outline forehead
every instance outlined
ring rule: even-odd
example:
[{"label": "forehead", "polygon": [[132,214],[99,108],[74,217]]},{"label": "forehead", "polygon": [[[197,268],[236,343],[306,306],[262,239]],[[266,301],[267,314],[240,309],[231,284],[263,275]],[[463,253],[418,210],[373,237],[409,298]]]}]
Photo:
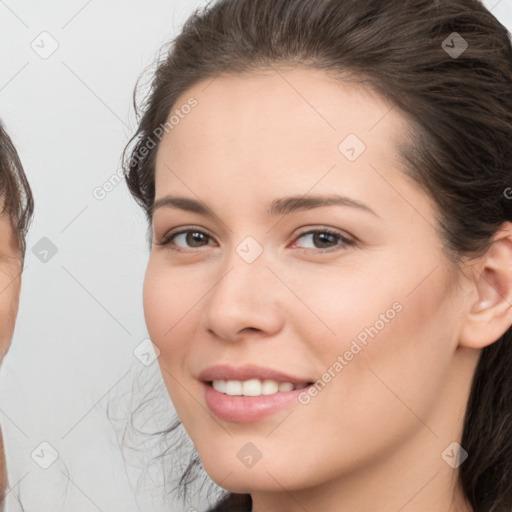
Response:
[{"label": "forehead", "polygon": [[[226,185],[252,190],[278,187],[304,193],[320,179],[326,187],[332,179],[361,184],[374,172],[367,165],[372,161],[380,166],[382,162],[399,164],[395,141],[407,126],[405,120],[394,106],[371,90],[353,82],[333,78],[323,71],[303,68],[276,69],[236,75],[223,75],[196,84],[178,98],[171,114],[175,114],[193,98],[197,103],[193,109],[184,108],[178,123],[164,136],[157,155],[156,172],[156,196],[162,195],[161,189],[171,188],[186,191],[187,185],[195,190],[210,189]],[[347,145],[352,146],[361,156],[354,160],[347,159]],[[335,165],[336,173],[327,173]]]}]

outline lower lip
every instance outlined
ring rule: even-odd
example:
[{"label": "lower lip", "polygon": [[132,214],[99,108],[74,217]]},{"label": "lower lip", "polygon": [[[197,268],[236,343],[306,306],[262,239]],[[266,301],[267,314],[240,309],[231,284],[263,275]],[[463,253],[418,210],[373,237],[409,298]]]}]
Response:
[{"label": "lower lip", "polygon": [[256,421],[262,419],[271,415],[283,408],[293,403],[298,404],[298,395],[309,388],[305,388],[284,392],[280,392],[270,395],[262,395],[253,397],[249,396],[233,396],[222,393],[216,390],[210,385],[203,382],[206,403],[213,414],[222,420],[239,423],[246,423]]}]

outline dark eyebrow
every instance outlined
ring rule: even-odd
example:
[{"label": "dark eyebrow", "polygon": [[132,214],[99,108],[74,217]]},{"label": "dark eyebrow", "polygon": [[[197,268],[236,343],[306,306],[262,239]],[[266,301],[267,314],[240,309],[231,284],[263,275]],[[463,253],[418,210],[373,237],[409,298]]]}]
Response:
[{"label": "dark eyebrow", "polygon": [[[360,209],[379,217],[377,213],[371,208],[362,202],[343,196],[333,194],[327,195],[290,196],[273,200],[266,212],[269,216],[285,215],[294,212],[335,205],[340,206],[347,206]],[[210,217],[217,217],[212,210],[201,202],[191,198],[172,196],[166,196],[155,201],[149,213],[152,215],[155,210],[164,207],[176,208],[187,211]]]},{"label": "dark eyebrow", "polygon": [[329,195],[320,195],[292,196],[273,200],[267,211],[268,215],[285,215],[296,211],[307,210],[321,207],[332,206],[347,206],[360,209],[368,212],[378,217],[378,215],[372,208],[357,200],[348,197],[335,194]]}]

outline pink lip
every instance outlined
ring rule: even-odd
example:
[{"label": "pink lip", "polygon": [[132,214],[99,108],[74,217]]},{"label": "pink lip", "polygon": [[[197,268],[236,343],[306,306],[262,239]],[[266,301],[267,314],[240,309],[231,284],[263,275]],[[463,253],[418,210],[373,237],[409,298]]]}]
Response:
[{"label": "pink lip", "polygon": [[207,405],[213,414],[219,418],[226,421],[240,423],[247,423],[259,420],[271,415],[290,404],[294,403],[298,404],[298,395],[309,388],[298,389],[287,392],[279,392],[272,395],[250,396],[231,396],[220,392],[216,390],[209,384],[203,382],[205,400]]},{"label": "pink lip", "polygon": [[210,383],[214,380],[235,380],[244,381],[257,378],[263,380],[268,379],[280,382],[290,382],[294,384],[303,384],[314,381],[314,379],[296,377],[268,368],[251,365],[246,365],[239,367],[234,367],[227,365],[215,365],[202,371],[198,377],[202,382],[206,404],[214,415],[226,421],[241,423],[246,423],[262,419],[293,403],[298,404],[298,395],[308,389],[306,388],[272,394],[253,397],[249,396],[231,396],[215,390]]},{"label": "pink lip", "polygon": [[263,380],[267,379],[274,380],[278,382],[290,382],[294,384],[300,384],[314,381],[314,379],[296,377],[273,369],[251,365],[247,365],[236,367],[225,365],[216,365],[205,369],[199,374],[198,379],[204,382],[210,382],[214,380],[236,380],[243,381],[257,378]]}]

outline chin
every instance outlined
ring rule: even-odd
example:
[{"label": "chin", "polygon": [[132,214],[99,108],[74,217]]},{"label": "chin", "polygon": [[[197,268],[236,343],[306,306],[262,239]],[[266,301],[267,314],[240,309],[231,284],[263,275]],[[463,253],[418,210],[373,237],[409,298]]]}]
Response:
[{"label": "chin", "polygon": [[[248,494],[255,492],[282,492],[282,487],[277,483],[282,481],[279,476],[274,480],[263,468],[256,472],[255,468],[244,471],[240,470],[234,471],[230,474],[217,467],[212,471],[206,470],[209,477],[219,486],[233,493]],[[285,485],[288,490],[290,488]],[[271,470],[270,473],[274,474]]]},{"label": "chin", "polygon": [[290,464],[282,458],[280,462],[262,459],[258,461],[251,467],[246,467],[238,458],[236,454],[226,450],[223,455],[211,452],[207,458],[200,458],[204,468],[210,478],[219,486],[231,492],[238,493],[249,493],[258,491],[273,492],[282,492],[283,487],[290,490],[307,487],[306,481],[302,486],[297,474],[290,475]]}]

